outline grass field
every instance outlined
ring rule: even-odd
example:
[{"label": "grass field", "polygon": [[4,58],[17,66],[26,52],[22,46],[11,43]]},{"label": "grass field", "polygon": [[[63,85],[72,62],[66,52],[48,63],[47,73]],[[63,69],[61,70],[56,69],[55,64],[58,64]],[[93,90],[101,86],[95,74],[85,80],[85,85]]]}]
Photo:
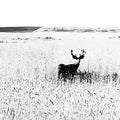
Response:
[{"label": "grass field", "polygon": [[[119,46],[120,40],[119,33],[82,33],[56,32],[39,32],[37,33],[0,33],[0,120],[120,120],[120,77],[119,79],[120,71],[120,62]],[[73,49],[76,54],[79,54],[83,48],[87,51],[85,58],[81,62],[78,72],[78,74],[75,79],[75,83],[71,84],[69,80],[65,83],[57,85],[57,67],[59,63],[69,64],[77,61],[73,60],[70,54],[70,50]],[[86,82],[91,79],[92,83]],[[81,79],[81,73],[83,73],[83,77]],[[83,81],[80,84],[80,79]]]}]

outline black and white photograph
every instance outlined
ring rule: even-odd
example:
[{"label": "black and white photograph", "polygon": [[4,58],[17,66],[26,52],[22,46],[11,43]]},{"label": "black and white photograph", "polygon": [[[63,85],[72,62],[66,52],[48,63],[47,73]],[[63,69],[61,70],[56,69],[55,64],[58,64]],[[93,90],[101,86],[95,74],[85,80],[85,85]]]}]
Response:
[{"label": "black and white photograph", "polygon": [[9,1],[5,0],[0,2],[0,120],[120,120],[120,20],[119,13],[120,9],[118,0],[100,0],[102,1],[94,0],[90,1],[86,0],[65,0],[58,1],[53,0],[49,1],[45,0],[44,1],[40,0],[13,0]]}]

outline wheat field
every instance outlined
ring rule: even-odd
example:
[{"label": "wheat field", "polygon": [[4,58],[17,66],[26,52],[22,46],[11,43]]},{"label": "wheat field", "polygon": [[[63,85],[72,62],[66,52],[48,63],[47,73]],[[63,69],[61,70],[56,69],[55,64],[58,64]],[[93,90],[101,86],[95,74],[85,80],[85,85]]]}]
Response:
[{"label": "wheat field", "polygon": [[[120,77],[119,79],[120,71],[120,52],[119,54],[120,46],[119,48],[120,38],[119,33],[103,33],[99,32],[93,33],[55,32],[35,32],[33,33],[0,33],[0,120],[120,120]],[[66,83],[58,81],[57,77],[58,69],[58,65],[62,63],[67,64],[75,63],[76,61],[71,58],[70,51],[72,48],[76,54],[80,53],[81,49],[86,49],[86,54],[85,58],[81,61],[77,76],[75,76],[75,82],[71,84],[68,79]],[[84,74],[81,83],[80,80],[80,72]],[[89,71],[91,77],[87,76]],[[91,83],[90,84],[89,79],[91,79]]]}]

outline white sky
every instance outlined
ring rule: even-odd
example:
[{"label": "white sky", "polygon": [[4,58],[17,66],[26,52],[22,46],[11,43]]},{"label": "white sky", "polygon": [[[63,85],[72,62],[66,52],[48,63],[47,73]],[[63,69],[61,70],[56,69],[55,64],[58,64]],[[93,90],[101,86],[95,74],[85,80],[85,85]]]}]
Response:
[{"label": "white sky", "polygon": [[53,27],[58,26],[63,27],[67,26],[72,27],[70,26],[90,27],[120,27],[120,0],[0,0],[0,27],[5,26],[40,26]]}]

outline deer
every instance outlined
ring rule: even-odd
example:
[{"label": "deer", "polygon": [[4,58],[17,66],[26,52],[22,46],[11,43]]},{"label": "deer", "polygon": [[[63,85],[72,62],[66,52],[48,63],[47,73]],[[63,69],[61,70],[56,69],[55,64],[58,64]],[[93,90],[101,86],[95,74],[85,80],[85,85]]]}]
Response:
[{"label": "deer", "polygon": [[71,80],[71,84],[72,82],[74,77],[77,72],[77,70],[80,64],[81,59],[83,59],[86,53],[87,52],[83,49],[81,50],[82,54],[79,54],[79,57],[76,56],[76,53],[74,56],[73,51],[74,50],[71,50],[71,54],[73,59],[78,60],[78,62],[77,63],[65,65],[66,64],[59,64],[58,67],[58,80],[61,79],[63,79],[64,82],[66,82],[66,79],[70,79]]}]

